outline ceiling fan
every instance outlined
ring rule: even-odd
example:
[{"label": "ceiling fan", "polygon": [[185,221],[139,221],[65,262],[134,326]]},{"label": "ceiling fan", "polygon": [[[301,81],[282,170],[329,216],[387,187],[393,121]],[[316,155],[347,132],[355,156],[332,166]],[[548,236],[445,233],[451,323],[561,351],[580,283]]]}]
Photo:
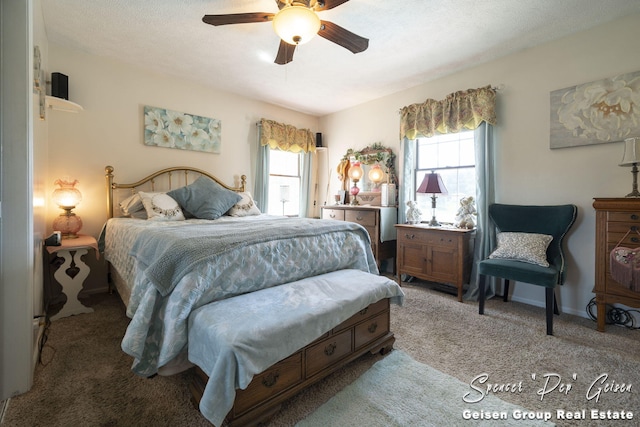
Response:
[{"label": "ceiling fan", "polygon": [[292,61],[296,46],[307,42],[316,34],[347,49],[355,54],[367,50],[369,40],[353,33],[331,22],[320,20],[316,13],[337,7],[350,0],[275,0],[280,10],[277,14],[261,12],[213,15],[205,15],[202,19],[204,23],[216,26],[233,24],[254,23],[273,21],[274,29],[281,39],[277,55],[274,62],[278,64],[286,64]]}]

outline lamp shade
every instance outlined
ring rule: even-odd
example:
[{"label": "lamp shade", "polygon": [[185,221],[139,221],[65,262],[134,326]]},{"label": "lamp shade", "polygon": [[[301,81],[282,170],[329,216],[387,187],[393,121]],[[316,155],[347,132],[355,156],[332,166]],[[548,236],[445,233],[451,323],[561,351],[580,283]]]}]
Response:
[{"label": "lamp shade", "polygon": [[625,146],[623,158],[621,161],[620,166],[631,166],[640,163],[640,137],[633,137],[625,139]]},{"label": "lamp shade", "polygon": [[445,186],[440,175],[434,172],[430,172],[432,173],[426,175],[417,190],[418,193],[443,194],[448,194]]},{"label": "lamp shade", "polygon": [[79,182],[76,180],[72,181],[63,179],[58,179],[53,183],[59,186],[59,188],[55,189],[52,195],[53,202],[63,209],[68,208],[73,208],[79,204],[82,199],[82,196],[79,190],[74,187]]},{"label": "lamp shade", "polygon": [[381,183],[384,179],[384,172],[381,168],[379,164],[374,164],[369,171],[368,176],[371,181],[376,184],[377,184]]},{"label": "lamp shade", "polygon": [[273,26],[275,31],[282,40],[289,44],[294,45],[304,44],[313,38],[318,32],[321,26],[320,20],[314,11],[306,7],[297,5],[293,5],[282,8],[276,15],[273,20]]},{"label": "lamp shade", "polygon": [[348,174],[351,180],[356,182],[362,179],[363,174],[363,170],[361,166],[360,162],[354,162],[349,169]]}]

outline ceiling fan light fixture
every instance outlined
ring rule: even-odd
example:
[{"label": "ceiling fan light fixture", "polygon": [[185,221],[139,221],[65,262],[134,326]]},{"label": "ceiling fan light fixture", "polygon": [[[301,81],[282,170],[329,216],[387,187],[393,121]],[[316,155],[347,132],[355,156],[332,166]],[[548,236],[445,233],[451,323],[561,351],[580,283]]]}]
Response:
[{"label": "ceiling fan light fixture", "polygon": [[273,27],[278,36],[284,41],[292,45],[298,45],[306,43],[316,35],[320,29],[321,25],[320,19],[313,10],[304,6],[295,5],[291,5],[280,10],[275,16],[273,20]]}]

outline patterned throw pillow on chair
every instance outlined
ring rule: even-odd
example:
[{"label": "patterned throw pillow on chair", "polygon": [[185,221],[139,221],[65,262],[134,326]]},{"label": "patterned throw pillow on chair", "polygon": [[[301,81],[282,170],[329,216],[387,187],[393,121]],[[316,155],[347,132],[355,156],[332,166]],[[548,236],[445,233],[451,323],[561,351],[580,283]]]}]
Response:
[{"label": "patterned throw pillow on chair", "polygon": [[545,267],[550,267],[546,257],[546,250],[553,238],[551,235],[531,233],[507,232],[497,233],[497,247],[493,253],[488,257],[491,259],[507,259],[520,261],[539,265]]}]

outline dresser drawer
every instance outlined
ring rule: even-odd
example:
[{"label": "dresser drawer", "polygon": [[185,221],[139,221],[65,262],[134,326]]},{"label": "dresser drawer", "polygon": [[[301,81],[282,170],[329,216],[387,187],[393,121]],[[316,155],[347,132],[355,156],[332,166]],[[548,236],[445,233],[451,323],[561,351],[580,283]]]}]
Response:
[{"label": "dresser drawer", "polygon": [[335,361],[350,353],[352,341],[352,330],[348,329],[343,332],[336,334],[312,347],[306,349],[306,359],[307,377],[317,372],[330,365]]},{"label": "dresser drawer", "polygon": [[402,243],[410,243],[425,244],[431,246],[443,246],[453,248],[457,248],[458,243],[456,236],[451,233],[444,232],[440,232],[436,230],[428,229],[430,230],[408,229],[399,228],[398,230],[397,239]]},{"label": "dresser drawer", "polygon": [[607,222],[621,222],[634,223],[640,226],[640,211],[638,212],[608,212],[607,217]]},{"label": "dresser drawer", "polygon": [[385,334],[389,331],[389,312],[386,311],[369,320],[355,326],[355,347],[356,349],[368,343]]},{"label": "dresser drawer", "polygon": [[345,213],[345,220],[348,221],[357,223],[366,226],[375,227],[376,223],[376,212],[372,211],[347,210]]},{"label": "dresser drawer", "polygon": [[325,219],[333,219],[343,221],[345,220],[345,212],[344,210],[336,209],[327,209],[323,208],[322,211],[322,218]]},{"label": "dresser drawer", "polygon": [[338,331],[345,329],[374,315],[389,308],[389,300],[385,298],[377,302],[370,305],[357,313],[342,323],[333,330]]},{"label": "dresser drawer", "polygon": [[234,408],[235,414],[241,414],[255,405],[284,390],[302,380],[302,353],[298,352],[285,359],[263,372],[255,376],[247,388],[243,390],[237,390],[236,404]]}]

